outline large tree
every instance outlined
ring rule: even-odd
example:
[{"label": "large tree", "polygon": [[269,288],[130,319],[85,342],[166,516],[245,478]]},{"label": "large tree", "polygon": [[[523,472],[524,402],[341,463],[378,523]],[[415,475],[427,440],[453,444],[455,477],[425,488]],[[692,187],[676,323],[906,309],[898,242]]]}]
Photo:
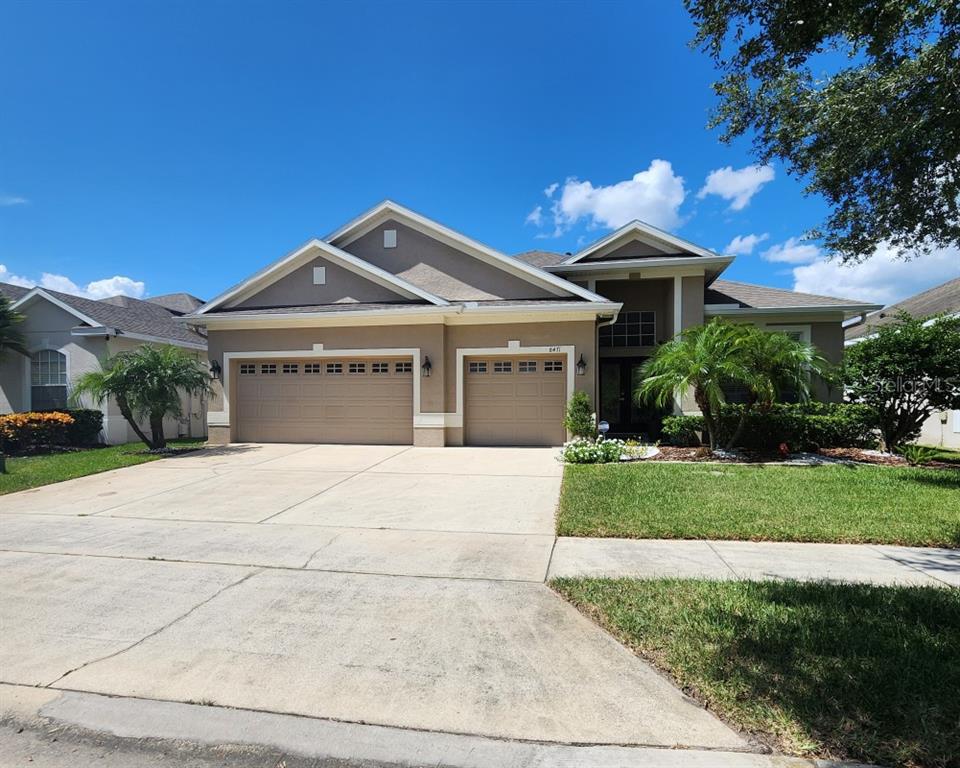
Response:
[{"label": "large tree", "polygon": [[[24,337],[17,326],[23,321],[23,316],[11,308],[11,302],[4,296],[0,294],[0,360],[11,353],[29,356]],[[5,457],[0,445],[0,473],[6,473]]]},{"label": "large tree", "polygon": [[[104,363],[103,370],[85,373],[74,382],[73,397],[77,399],[87,394],[100,404],[113,397],[120,411],[138,437],[151,449],[158,450],[166,447],[163,425],[164,416],[179,416],[181,412],[181,392],[203,395],[210,392],[210,375],[204,366],[195,356],[180,348],[168,345],[162,346],[144,345],[133,351],[120,353]],[[148,421],[150,432],[149,438],[138,422],[143,419]]]},{"label": "large tree", "polygon": [[870,406],[877,412],[885,450],[893,451],[918,437],[923,423],[935,411],[960,408],[960,317],[914,318],[903,312],[895,322],[881,326],[874,334],[846,350],[844,375],[848,399]]},{"label": "large tree", "polygon": [[888,245],[904,258],[960,241],[960,2],[950,0],[684,0],[697,28],[693,43],[712,57],[723,75],[714,86],[720,101],[710,120],[727,142],[744,135],[752,135],[756,157],[763,163],[779,158],[790,172],[807,181],[806,191],[823,195],[833,210],[820,228],[810,233],[846,262],[868,258],[880,245]]}]

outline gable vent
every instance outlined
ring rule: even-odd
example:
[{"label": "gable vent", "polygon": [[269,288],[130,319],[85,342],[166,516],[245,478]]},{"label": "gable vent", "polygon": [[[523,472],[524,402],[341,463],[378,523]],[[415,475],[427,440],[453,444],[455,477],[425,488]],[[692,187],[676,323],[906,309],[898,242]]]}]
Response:
[{"label": "gable vent", "polygon": [[383,232],[383,248],[397,248],[397,229],[385,229]]}]

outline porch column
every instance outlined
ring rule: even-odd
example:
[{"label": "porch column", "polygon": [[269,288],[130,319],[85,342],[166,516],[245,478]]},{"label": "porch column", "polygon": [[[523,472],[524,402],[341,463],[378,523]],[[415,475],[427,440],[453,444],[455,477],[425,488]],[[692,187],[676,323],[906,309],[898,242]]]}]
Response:
[{"label": "porch column", "polygon": [[[673,335],[675,339],[682,331],[682,295],[683,291],[682,280],[682,276],[675,275],[673,279]],[[674,395],[674,411],[675,415],[682,415],[683,411],[682,406],[682,399],[678,390]]]}]

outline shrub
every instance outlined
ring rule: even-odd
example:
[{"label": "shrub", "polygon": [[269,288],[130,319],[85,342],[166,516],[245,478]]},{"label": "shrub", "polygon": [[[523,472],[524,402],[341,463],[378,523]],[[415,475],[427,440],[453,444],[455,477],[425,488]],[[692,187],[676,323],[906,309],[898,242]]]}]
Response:
[{"label": "shrub", "polygon": [[62,446],[68,444],[67,431],[74,422],[74,418],[67,413],[59,412],[26,412],[0,416],[0,451],[9,454],[27,453],[58,446]]},{"label": "shrub", "polygon": [[103,414],[100,410],[92,409],[70,409],[63,412],[74,418],[73,424],[68,426],[66,436],[68,444],[74,446],[86,446],[93,445],[99,442],[99,436],[103,427]]},{"label": "shrub", "polygon": [[898,452],[907,462],[913,466],[922,466],[930,463],[939,456],[937,450],[929,447],[912,444],[904,444],[898,447]]},{"label": "shrub", "polygon": [[583,438],[578,438],[564,444],[561,454],[561,458],[564,462],[578,464],[585,464],[618,462],[626,447],[623,441],[616,439],[606,440],[602,438],[595,440]]},{"label": "shrub", "polygon": [[[756,409],[748,415],[746,426],[736,447],[754,450],[772,451],[784,442],[793,450],[815,450],[819,448],[836,447],[871,448],[877,445],[877,419],[873,410],[866,406],[855,404],[804,403],[800,404],[777,404],[767,409]],[[698,444],[697,434],[703,431],[703,421],[701,416],[671,416],[664,419],[663,432],[665,438],[673,445],[689,446]],[[734,434],[744,408],[738,404],[723,404],[717,415],[718,443],[723,444]]]},{"label": "shrub", "polygon": [[591,438],[596,437],[596,427],[591,400],[585,392],[575,391],[567,406],[564,426],[574,437]]}]

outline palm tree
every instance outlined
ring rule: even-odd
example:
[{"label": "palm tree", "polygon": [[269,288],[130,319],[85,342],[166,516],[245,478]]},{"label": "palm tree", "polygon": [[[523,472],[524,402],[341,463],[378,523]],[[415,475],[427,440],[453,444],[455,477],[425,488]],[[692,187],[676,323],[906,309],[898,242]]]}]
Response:
[{"label": "palm tree", "polygon": [[[0,358],[11,352],[29,357],[29,353],[26,347],[25,339],[20,331],[16,326],[23,321],[23,316],[11,308],[11,303],[7,297],[0,293]],[[2,450],[2,445],[0,445],[0,473],[6,473],[5,457]]]},{"label": "palm tree", "polygon": [[[168,345],[160,346],[144,345],[133,351],[120,353],[104,362],[103,370],[86,373],[74,382],[73,396],[75,400],[87,394],[100,405],[112,396],[124,417],[141,440],[152,450],[163,449],[166,445],[162,421],[167,415],[179,416],[181,411],[181,392],[205,395],[211,391],[209,374],[205,367],[190,353],[180,348]],[[138,419],[148,419],[151,434],[149,438],[139,426]]]},{"label": "palm tree", "polygon": [[706,324],[685,329],[680,335],[660,346],[652,357],[644,365],[642,371],[643,380],[635,393],[636,399],[654,402],[660,408],[668,407],[675,396],[684,397],[692,388],[695,400],[702,413],[711,451],[716,447],[717,435],[716,415],[725,398],[723,388],[729,381],[745,381],[749,376],[746,357],[743,352],[742,342],[749,326],[732,324],[719,318],[715,318]]}]

